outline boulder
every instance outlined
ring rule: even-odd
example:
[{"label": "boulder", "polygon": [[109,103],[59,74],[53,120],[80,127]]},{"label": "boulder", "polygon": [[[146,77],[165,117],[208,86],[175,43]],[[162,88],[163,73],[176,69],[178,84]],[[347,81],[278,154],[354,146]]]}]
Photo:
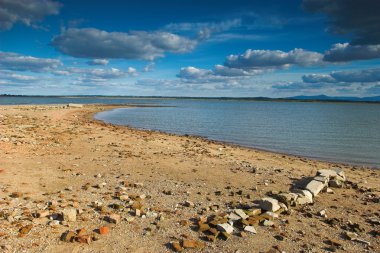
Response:
[{"label": "boulder", "polygon": [[297,201],[296,199],[297,204],[302,205],[306,204],[310,204],[313,203],[313,197],[312,193],[307,190],[296,189],[292,191],[298,195]]},{"label": "boulder", "polygon": [[306,186],[305,189],[312,193],[313,197],[316,197],[323,188],[326,187],[326,183],[319,181],[315,180],[311,180]]},{"label": "boulder", "polygon": [[262,198],[259,203],[260,208],[263,210],[267,211],[274,212],[280,209],[281,208],[279,204],[277,199],[271,198]]}]

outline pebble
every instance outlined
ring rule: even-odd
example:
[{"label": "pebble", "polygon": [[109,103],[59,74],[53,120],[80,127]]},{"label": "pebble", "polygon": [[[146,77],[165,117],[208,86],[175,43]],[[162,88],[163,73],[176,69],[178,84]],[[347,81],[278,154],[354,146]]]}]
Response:
[{"label": "pebble", "polygon": [[70,222],[74,222],[76,221],[76,217],[77,213],[76,209],[71,208],[69,209],[64,209],[63,212],[62,211],[64,221]]},{"label": "pebble", "polygon": [[185,201],[184,205],[187,207],[194,207],[195,205],[193,202],[189,201]]}]

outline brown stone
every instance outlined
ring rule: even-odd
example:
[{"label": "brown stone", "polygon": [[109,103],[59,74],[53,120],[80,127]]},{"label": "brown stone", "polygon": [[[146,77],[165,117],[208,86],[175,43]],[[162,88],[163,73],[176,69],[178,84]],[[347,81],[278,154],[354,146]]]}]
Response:
[{"label": "brown stone", "polygon": [[105,235],[109,233],[109,227],[105,226],[99,228],[99,232],[101,235]]},{"label": "brown stone", "polygon": [[184,250],[180,244],[179,242],[172,242],[172,246],[175,251],[178,252],[182,252]]},{"label": "brown stone", "polygon": [[87,235],[89,233],[83,228],[79,230],[78,231],[77,235],[80,237],[81,236]]},{"label": "brown stone", "polygon": [[91,236],[87,235],[79,236],[78,234],[78,239],[77,237],[78,242],[83,243],[90,244],[91,240]]},{"label": "brown stone", "polygon": [[70,231],[66,231],[61,237],[61,240],[67,242],[74,242],[75,238],[76,238],[76,234],[74,232]]},{"label": "brown stone", "polygon": [[198,224],[199,228],[198,226],[198,231],[202,232],[206,231],[210,229],[210,226],[208,224],[202,223],[200,223]]},{"label": "brown stone", "polygon": [[27,225],[21,228],[20,227],[19,234],[20,232],[19,236],[22,237],[30,232],[30,231],[33,227],[33,225],[31,224],[29,225]]}]

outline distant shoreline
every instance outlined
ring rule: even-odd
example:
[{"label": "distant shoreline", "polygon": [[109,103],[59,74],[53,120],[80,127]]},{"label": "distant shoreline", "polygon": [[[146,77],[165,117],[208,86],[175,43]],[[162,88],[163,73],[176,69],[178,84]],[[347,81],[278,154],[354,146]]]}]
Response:
[{"label": "distant shoreline", "polygon": [[119,99],[169,99],[204,100],[220,100],[243,101],[253,101],[276,102],[311,102],[334,103],[367,103],[380,104],[380,96],[358,98],[354,97],[330,97],[322,95],[320,96],[307,96],[289,97],[281,98],[259,97],[203,97],[169,96],[115,96],[93,95],[72,95],[68,96],[50,95],[17,95],[1,94],[0,99],[3,97],[28,98],[77,98],[84,99],[88,98]]}]

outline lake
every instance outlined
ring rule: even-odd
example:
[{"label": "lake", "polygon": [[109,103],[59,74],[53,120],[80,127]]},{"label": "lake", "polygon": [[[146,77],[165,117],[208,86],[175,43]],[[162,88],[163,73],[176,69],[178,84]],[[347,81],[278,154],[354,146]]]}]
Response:
[{"label": "lake", "polygon": [[29,98],[0,98],[0,104],[29,104],[96,103],[117,104],[122,103],[140,105],[159,105],[164,107],[121,108],[96,114],[95,118],[107,122],[120,125],[126,125],[141,129],[158,130],[171,133],[197,135],[212,139],[260,149],[309,157],[324,160],[380,168],[380,104],[348,103],[289,102],[266,102],[233,100],[201,99],[155,99],[133,98],[97,98],[93,97],[85,98],[41,98],[31,97]]}]

